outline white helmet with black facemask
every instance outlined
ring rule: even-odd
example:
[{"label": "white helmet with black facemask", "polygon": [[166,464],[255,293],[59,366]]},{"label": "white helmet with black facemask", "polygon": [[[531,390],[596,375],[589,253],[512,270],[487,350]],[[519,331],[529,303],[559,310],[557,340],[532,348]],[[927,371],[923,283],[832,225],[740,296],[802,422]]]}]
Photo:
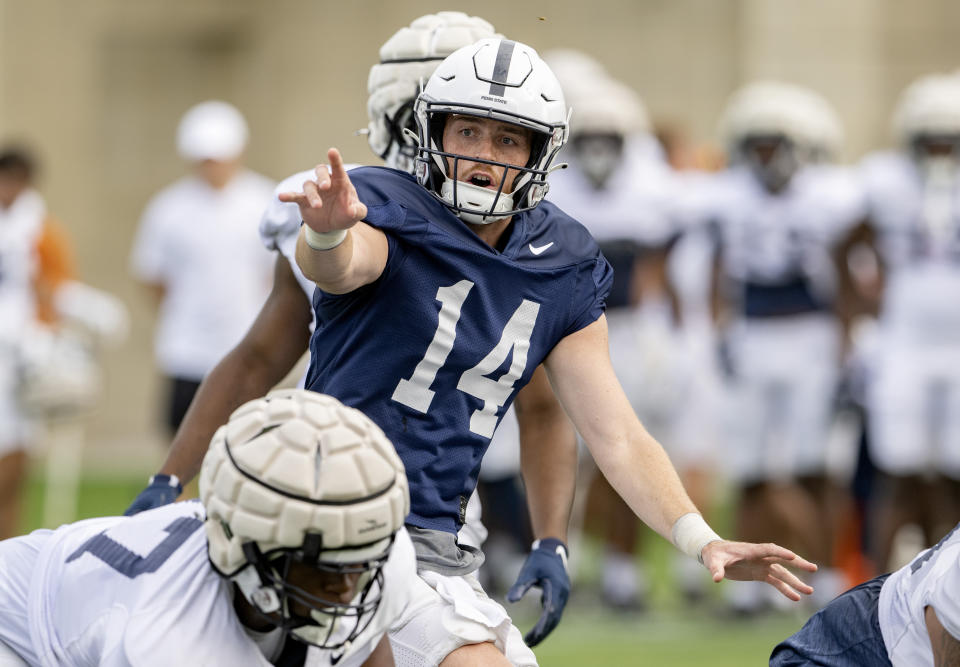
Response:
[{"label": "white helmet with black facemask", "polygon": [[740,88],[729,99],[721,119],[720,127],[730,162],[736,164],[745,164],[763,185],[772,191],[778,191],[785,187],[798,169],[810,159],[810,146],[807,140],[810,107],[807,94],[799,86],[777,81],[758,81]]},{"label": "white helmet with black facemask", "polygon": [[923,76],[911,83],[901,95],[894,114],[893,125],[901,146],[914,160],[922,172],[955,171],[960,163],[960,76],[939,74]]},{"label": "white helmet with black facemask", "polygon": [[[202,465],[199,481],[200,497],[208,515],[205,524],[210,562],[217,572],[234,582],[256,612],[300,641],[327,649],[346,647],[369,625],[380,604],[384,588],[384,565],[410,506],[405,470],[390,441],[376,425],[359,411],[345,406],[332,397],[304,390],[283,390],[242,405],[216,433]],[[316,571],[316,577],[354,581],[351,600],[321,598],[289,580],[290,570],[306,566]]]},{"label": "white helmet with black facemask", "polygon": [[[417,180],[464,221],[476,224],[487,224],[533,208],[545,197],[548,187],[547,178],[552,162],[568,137],[568,123],[566,107],[559,82],[534,49],[521,43],[503,39],[484,39],[468,47],[460,49],[444,60],[430,78],[415,104],[419,143],[416,170]],[[531,156],[525,165],[513,165],[445,151],[442,139],[446,120],[453,115],[480,117],[518,126],[531,132]],[[462,161],[487,164],[508,173],[519,172],[509,183],[504,178],[496,190],[457,180]]]}]

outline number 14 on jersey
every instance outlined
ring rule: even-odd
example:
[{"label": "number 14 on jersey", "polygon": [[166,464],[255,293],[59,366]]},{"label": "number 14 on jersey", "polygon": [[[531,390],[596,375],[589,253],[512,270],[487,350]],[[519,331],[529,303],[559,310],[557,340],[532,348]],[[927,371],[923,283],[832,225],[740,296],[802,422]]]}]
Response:
[{"label": "number 14 on jersey", "polygon": [[[477,365],[463,372],[457,384],[457,389],[484,401],[483,407],[474,411],[470,419],[470,431],[485,437],[492,437],[497,421],[497,413],[512,393],[515,384],[526,368],[531,336],[539,313],[540,304],[524,299],[508,321],[497,344]],[[457,338],[457,327],[461,314],[462,307],[474,285],[470,280],[462,280],[451,286],[438,288],[436,298],[441,304],[436,331],[423,357],[417,365],[409,379],[401,379],[393,392],[392,399],[422,413],[428,413],[435,394],[431,387],[441,367],[445,364]],[[509,369],[496,380],[487,377],[503,364],[512,350],[513,354]]]}]

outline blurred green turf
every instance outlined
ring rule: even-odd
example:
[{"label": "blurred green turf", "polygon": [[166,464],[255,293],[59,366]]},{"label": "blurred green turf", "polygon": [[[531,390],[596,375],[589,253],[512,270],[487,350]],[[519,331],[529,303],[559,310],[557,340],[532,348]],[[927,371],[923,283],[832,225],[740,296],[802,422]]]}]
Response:
[{"label": "blurred green turf", "polygon": [[[748,621],[738,621],[723,617],[719,586],[712,588],[706,605],[691,609],[682,603],[667,574],[674,549],[659,537],[651,536],[646,540],[642,557],[650,572],[650,610],[642,614],[615,613],[604,608],[597,602],[595,590],[601,575],[599,546],[588,541],[576,545],[581,552],[575,562],[577,569],[573,593],[561,625],[534,651],[543,667],[646,666],[687,667],[741,667],[765,664],[774,645],[800,627],[807,614],[799,609],[789,616],[773,614]],[[75,519],[121,514],[145,484],[143,477],[111,477],[88,473],[80,480]],[[23,517],[24,532],[43,526],[43,502],[45,486],[41,470],[35,470],[30,479]],[[540,606],[532,594],[517,605],[505,605],[522,631],[527,631],[536,621]]]},{"label": "blurred green turf", "polygon": [[572,605],[557,630],[535,650],[538,660],[545,667],[563,667],[603,665],[609,667],[644,666],[693,667],[741,667],[766,664],[773,646],[798,628],[802,623],[796,619],[773,616],[748,622],[710,618],[705,613],[663,612],[655,611],[632,617],[618,617],[607,611],[588,609]]},{"label": "blurred green turf", "polygon": [[[122,514],[136,496],[146,486],[146,480],[141,476],[124,478],[93,475],[84,475],[80,480],[77,502],[76,516],[71,520]],[[21,516],[21,532],[28,532],[37,528],[56,528],[44,524],[43,517],[46,487],[42,475],[42,470],[34,470],[31,474]]]}]

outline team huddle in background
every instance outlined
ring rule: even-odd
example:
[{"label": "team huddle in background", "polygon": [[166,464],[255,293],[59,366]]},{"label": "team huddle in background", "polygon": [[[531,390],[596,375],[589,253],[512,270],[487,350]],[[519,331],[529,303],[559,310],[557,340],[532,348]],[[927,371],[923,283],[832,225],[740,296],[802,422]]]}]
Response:
[{"label": "team huddle in background", "polygon": [[[893,122],[899,146],[850,166],[838,164],[844,131],[828,102],[813,90],[781,81],[757,81],[733,92],[720,119],[723,159],[694,155],[681,137],[652,122],[639,95],[587,54],[566,50],[539,53],[475,16],[444,11],[419,18],[386,40],[370,73],[367,138],[381,163],[329,149],[317,165],[277,184],[241,166],[248,131],[240,111],[218,100],[196,105],[181,120],[177,148],[195,171],[155,196],[144,213],[131,267],[158,297],[157,362],[170,385],[165,417],[173,440],[166,462],[121,516],[95,518],[15,538],[16,497],[25,472],[26,428],[0,435],[0,559],[0,665],[537,665],[533,647],[557,631],[571,590],[570,545],[581,529],[602,541],[602,602],[622,612],[643,609],[648,585],[637,555],[648,527],[676,546],[675,585],[693,602],[725,578],[724,607],[744,617],[799,603],[815,614],[799,632],[772,648],[771,665],[960,664],[960,464],[960,73],[925,76],[903,92]],[[33,248],[43,237],[44,207],[16,153],[11,168],[0,155],[0,239],[0,270],[17,267],[16,281],[0,273],[0,308],[18,306],[0,325],[3,364],[16,365],[36,298],[65,323],[82,310],[86,361],[125,324],[108,297],[62,277],[37,281]],[[524,635],[499,599],[513,602],[539,588],[542,615]],[[731,534],[723,538],[709,526],[722,484],[734,489]],[[0,411],[21,412],[23,385],[3,375]],[[74,403],[91,387],[70,385],[67,362],[49,352]],[[484,557],[504,531],[516,561]],[[920,526],[923,544],[899,549],[908,526]],[[42,394],[33,404],[61,406],[65,398]],[[185,500],[184,485],[197,478],[199,499]],[[301,375],[297,389],[274,389],[289,375]],[[575,501],[584,508],[582,526],[570,526]]]}]

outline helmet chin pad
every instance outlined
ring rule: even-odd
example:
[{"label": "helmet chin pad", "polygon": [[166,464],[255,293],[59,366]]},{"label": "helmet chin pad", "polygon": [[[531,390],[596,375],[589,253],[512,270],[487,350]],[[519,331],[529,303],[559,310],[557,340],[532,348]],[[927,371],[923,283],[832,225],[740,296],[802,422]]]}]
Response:
[{"label": "helmet chin pad", "polygon": [[458,216],[466,222],[474,224],[488,224],[512,215],[514,211],[514,199],[512,194],[506,194],[499,190],[495,190],[452,179],[446,179],[441,186],[441,198],[449,207],[453,208]]}]

